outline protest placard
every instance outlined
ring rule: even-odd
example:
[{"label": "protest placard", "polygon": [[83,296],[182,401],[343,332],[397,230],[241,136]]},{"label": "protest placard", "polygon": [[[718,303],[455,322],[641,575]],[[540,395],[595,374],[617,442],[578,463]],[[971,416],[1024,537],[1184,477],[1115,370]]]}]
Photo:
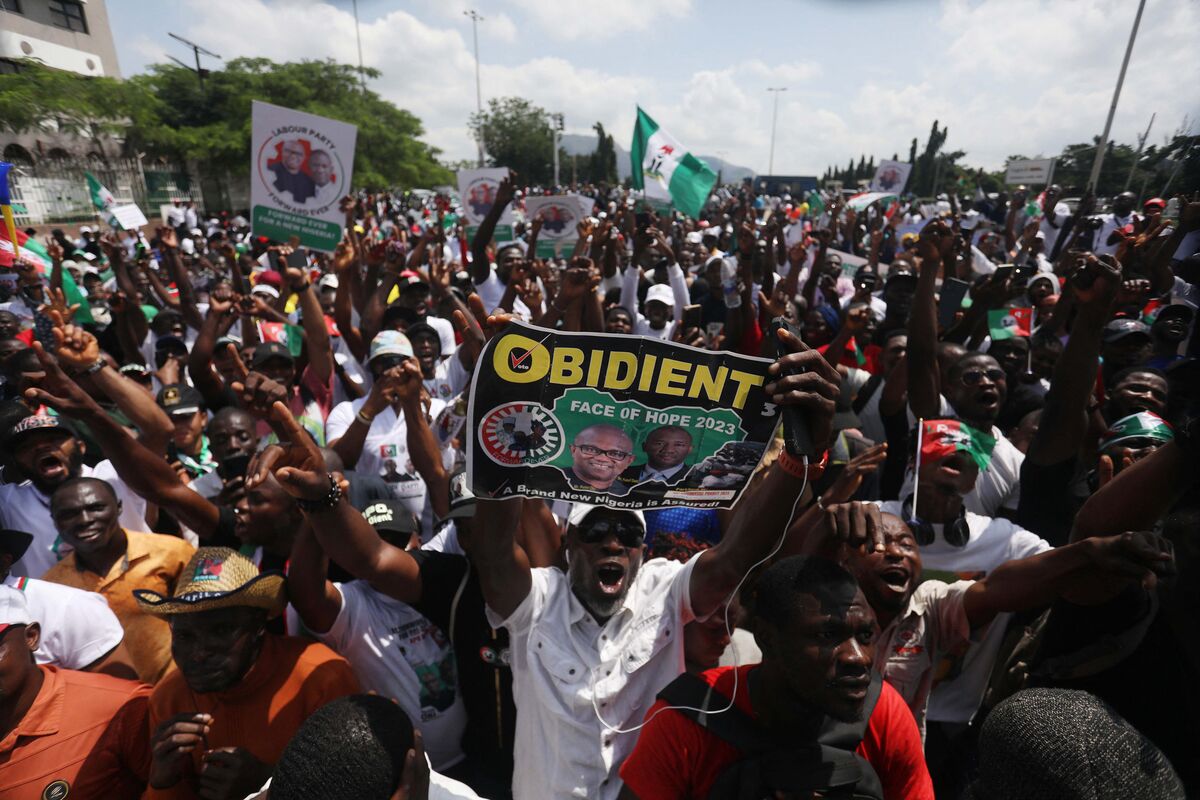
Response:
[{"label": "protest placard", "polygon": [[331,253],[341,240],[344,217],[338,202],[350,192],[357,128],[350,124],[253,100],[252,111],[251,174],[251,217],[254,234],[283,242],[296,235],[302,246]]},{"label": "protest placard", "polygon": [[902,193],[912,169],[912,164],[893,160],[883,160],[878,166],[869,188],[870,192]]},{"label": "protest placard", "polygon": [[[492,207],[499,184],[509,173],[508,168],[483,168],[458,171],[457,176],[459,195],[466,223],[467,239],[472,241],[479,226]],[[511,204],[504,209],[497,223],[493,238],[498,242],[513,241],[513,216]]]},{"label": "protest placard", "polygon": [[577,196],[565,195],[552,195],[548,196],[529,196],[525,202],[527,220],[531,224],[540,213],[543,221],[537,240],[536,256],[541,258],[558,257],[569,255],[578,237],[577,226],[583,216],[581,205]]},{"label": "protest placard", "polygon": [[770,360],[702,350],[647,337],[551,331],[514,322],[490,341],[477,363],[469,402],[467,464],[471,489],[478,495],[502,497],[519,495],[637,509],[682,505],[704,508],[730,507],[741,493],[773,434],[779,413],[763,391]]},{"label": "protest placard", "polygon": [[1006,167],[1005,183],[1009,185],[1029,184],[1034,185],[1043,185],[1049,183],[1053,173],[1054,159],[1026,159],[1009,161]]},{"label": "protest placard", "polygon": [[144,214],[136,204],[126,204],[128,205],[111,206],[110,212],[124,230],[136,230],[149,224],[147,219]]}]

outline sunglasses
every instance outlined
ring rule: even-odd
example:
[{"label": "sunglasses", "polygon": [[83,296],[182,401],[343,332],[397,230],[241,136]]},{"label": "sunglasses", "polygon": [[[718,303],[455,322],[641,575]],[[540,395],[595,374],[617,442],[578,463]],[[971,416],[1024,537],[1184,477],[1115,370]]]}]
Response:
[{"label": "sunglasses", "polygon": [[377,368],[382,371],[386,371],[395,367],[401,366],[407,361],[407,357],[398,355],[392,355],[390,356],[382,356],[378,357],[371,362],[372,366]]},{"label": "sunglasses", "polygon": [[632,456],[632,453],[618,449],[610,449],[606,450],[587,444],[575,446],[580,452],[589,457],[605,456],[613,460],[619,461]]},{"label": "sunglasses", "polygon": [[582,542],[586,544],[596,544],[602,542],[611,534],[615,535],[620,544],[627,548],[636,548],[642,545],[644,538],[644,529],[639,525],[630,522],[601,520],[579,529],[579,535]]},{"label": "sunglasses", "polygon": [[1005,373],[1000,368],[971,368],[963,372],[960,377],[962,384],[969,387],[972,387],[980,384],[985,376],[991,383],[998,383],[1005,379]]}]

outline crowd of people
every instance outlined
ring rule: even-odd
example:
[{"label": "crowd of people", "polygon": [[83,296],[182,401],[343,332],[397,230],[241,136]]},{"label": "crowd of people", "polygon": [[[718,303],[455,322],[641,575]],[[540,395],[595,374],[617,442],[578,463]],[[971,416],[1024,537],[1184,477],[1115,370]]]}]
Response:
[{"label": "crowd of people", "polygon": [[[550,192],[509,175],[479,227],[468,232],[457,198],[429,193],[360,194],[343,199],[344,240],[328,255],[254,235],[245,217],[176,205],[166,226],[142,232],[46,231],[49,270],[22,259],[0,276],[0,796],[8,798],[492,798],[1180,798],[1200,793],[1197,621],[1200,448],[1200,201],[1182,197],[1065,202],[1062,189],[857,203],[850,195],[762,196],[748,184],[719,188],[698,220],[646,205],[618,186],[572,187],[593,203],[567,253],[537,258],[542,219],[524,214],[524,197]],[[537,499],[474,496],[464,466],[470,381],[487,342],[514,319],[544,328],[638,336],[770,359],[767,395],[786,419],[733,509],[668,508],[637,511]],[[577,441],[594,473],[668,483],[694,462],[690,431],[676,425],[635,448]],[[504,211],[514,211],[513,240],[495,240]]]}]

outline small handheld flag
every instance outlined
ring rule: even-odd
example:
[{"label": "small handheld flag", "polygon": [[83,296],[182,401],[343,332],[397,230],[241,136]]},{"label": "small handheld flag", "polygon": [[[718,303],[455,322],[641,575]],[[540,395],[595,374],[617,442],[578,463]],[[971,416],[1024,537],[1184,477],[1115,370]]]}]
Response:
[{"label": "small handheld flag", "polygon": [[988,312],[989,334],[993,342],[1021,337],[1027,338],[1031,336],[1032,330],[1033,308],[1017,308],[995,309]]}]

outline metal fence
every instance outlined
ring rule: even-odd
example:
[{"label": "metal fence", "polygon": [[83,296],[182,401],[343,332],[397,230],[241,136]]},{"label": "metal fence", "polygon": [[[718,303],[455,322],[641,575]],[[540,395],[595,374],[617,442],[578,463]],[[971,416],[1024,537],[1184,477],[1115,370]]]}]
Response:
[{"label": "metal fence", "polygon": [[33,225],[82,223],[100,220],[92,203],[86,176],[88,171],[112,193],[118,204],[137,204],[152,222],[160,217],[162,207],[171,204],[173,200],[193,200],[202,212],[203,202],[199,181],[193,180],[185,166],[135,159],[84,161],[44,160],[32,166],[20,165],[13,169],[10,176],[14,214],[19,227]]}]

